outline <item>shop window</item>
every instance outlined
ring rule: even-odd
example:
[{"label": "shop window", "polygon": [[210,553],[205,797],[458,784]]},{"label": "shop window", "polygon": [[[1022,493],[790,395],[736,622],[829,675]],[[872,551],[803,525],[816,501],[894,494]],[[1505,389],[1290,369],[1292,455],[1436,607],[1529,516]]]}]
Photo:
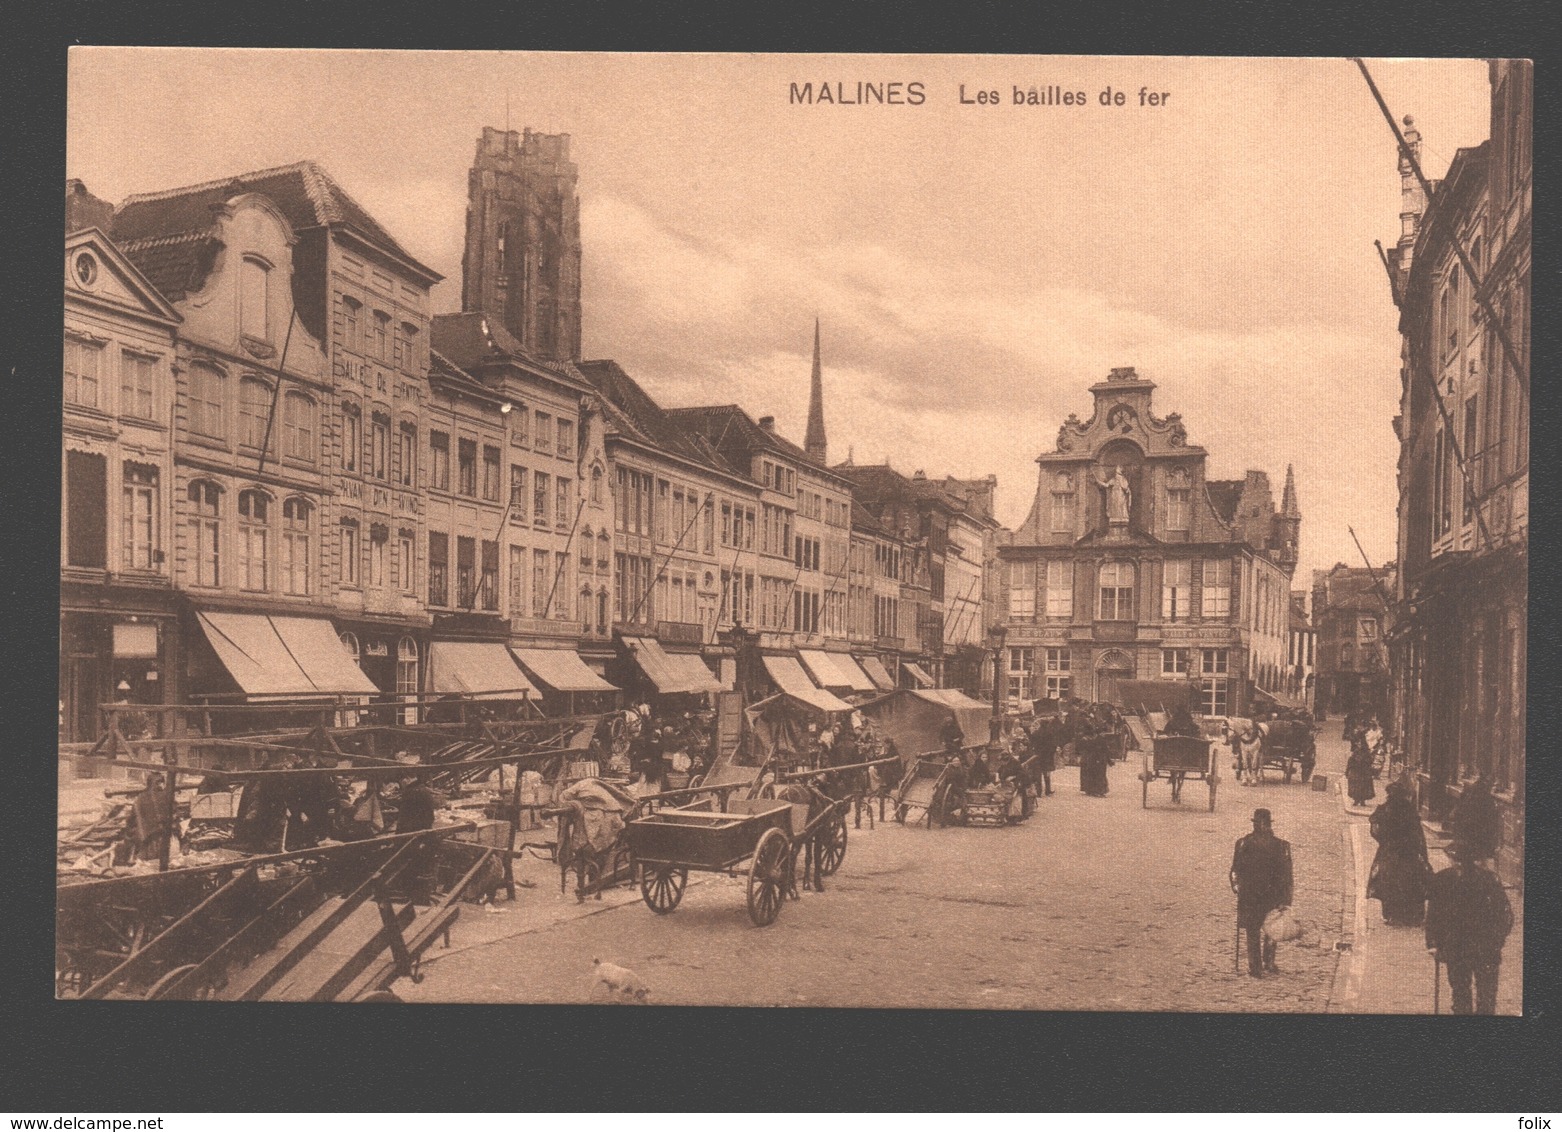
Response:
[{"label": "shop window", "polygon": [[416,699],[419,693],[419,651],[416,643],[411,637],[403,637],[397,644],[396,693],[408,706],[403,707],[400,713],[400,720],[404,725],[418,722]]}]

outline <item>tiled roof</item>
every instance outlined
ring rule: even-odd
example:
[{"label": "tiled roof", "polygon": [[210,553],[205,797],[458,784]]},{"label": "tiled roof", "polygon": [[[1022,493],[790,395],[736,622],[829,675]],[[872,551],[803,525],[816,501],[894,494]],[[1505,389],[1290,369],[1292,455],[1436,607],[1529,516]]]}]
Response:
[{"label": "tiled roof", "polygon": [[215,260],[218,243],[204,232],[187,233],[128,242],[116,241],[116,245],[158,291],[171,301],[177,301],[200,289]]},{"label": "tiled roof", "polygon": [[830,469],[836,474],[850,481],[869,498],[886,499],[899,495],[935,502],[948,510],[963,512],[967,510],[966,501],[954,496],[932,481],[905,476],[888,465],[868,465],[842,464]]},{"label": "tiled roof", "polygon": [[431,321],[431,344],[457,365],[472,371],[489,362],[512,360],[530,368],[550,374],[584,391],[592,385],[572,364],[547,362],[532,356],[498,319],[487,316],[479,311],[434,315]]},{"label": "tiled roof", "polygon": [[1230,524],[1235,521],[1239,501],[1245,481],[1241,480],[1207,480],[1205,485],[1207,497],[1216,514],[1223,522]]},{"label": "tiled roof", "polygon": [[117,243],[134,243],[151,238],[206,233],[212,228],[212,208],[238,194],[252,192],[264,195],[276,205],[296,231],[335,223],[349,227],[374,244],[404,260],[435,281],[442,276],[415,260],[389,233],[315,162],[307,160],[287,166],[241,174],[227,179],[127,197],[115,211],[112,234]]},{"label": "tiled roof", "polygon": [[734,470],[717,456],[702,434],[680,424],[613,360],[605,359],[578,362],[574,366],[642,439],[674,455],[727,472]]}]

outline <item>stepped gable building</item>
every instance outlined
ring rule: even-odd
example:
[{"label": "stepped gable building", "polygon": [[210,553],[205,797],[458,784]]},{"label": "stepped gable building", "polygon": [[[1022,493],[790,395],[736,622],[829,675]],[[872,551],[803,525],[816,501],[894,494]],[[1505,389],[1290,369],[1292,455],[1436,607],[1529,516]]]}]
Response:
[{"label": "stepped gable building", "polygon": [[108,702],[175,703],[182,669],[171,550],[176,536],[172,498],[175,481],[172,444],[175,343],[181,315],[109,238],[113,206],[91,195],[79,180],[66,185],[61,521],[60,740],[86,743],[100,736],[99,705]]},{"label": "stepped gable building", "polygon": [[462,299],[462,310],[482,313],[500,322],[528,354],[545,361],[578,361],[581,347],[581,244],[576,166],[569,158],[570,136],[483,128],[469,175]]},{"label": "stepped gable building", "polygon": [[424,526],[420,449],[427,396],[429,290],[442,276],[420,263],[317,164],[307,161],[198,185],[130,196],[114,211],[111,236],[128,257],[170,299],[182,317],[172,393],[175,515],[169,551],[174,583],[187,598],[184,630],[190,693],[351,694],[386,700],[420,690],[431,623],[418,587]]},{"label": "stepped gable building", "polygon": [[1289,470],[1283,507],[1277,512],[1268,475],[1255,469],[1239,480],[1211,480],[1206,475],[1207,450],[1190,443],[1179,413],[1157,418],[1152,409],[1154,383],[1123,367],[1093,386],[1094,412],[1084,423],[1071,414],[1059,430],[1054,451],[1041,454],[1037,497],[1024,523],[998,552],[1004,566],[1007,699],[1012,703],[1071,695],[1084,700],[1113,701],[1121,679],[1156,679],[1194,683],[1199,707],[1207,715],[1246,714],[1256,697],[1282,701],[1289,628],[1289,581],[1296,565],[1301,518]]},{"label": "stepped gable building", "polygon": [[[1420,802],[1430,818],[1446,818],[1467,785],[1484,772],[1493,783],[1504,821],[1499,867],[1506,877],[1522,877],[1526,700],[1533,65],[1522,59],[1490,61],[1490,140],[1458,151],[1427,201],[1406,158],[1400,159],[1401,236],[1388,255],[1393,296],[1400,313],[1402,402],[1395,426],[1400,441],[1397,606],[1392,642],[1397,731],[1420,781]],[[1420,151],[1420,135],[1407,118],[1405,135],[1412,152]]]}]

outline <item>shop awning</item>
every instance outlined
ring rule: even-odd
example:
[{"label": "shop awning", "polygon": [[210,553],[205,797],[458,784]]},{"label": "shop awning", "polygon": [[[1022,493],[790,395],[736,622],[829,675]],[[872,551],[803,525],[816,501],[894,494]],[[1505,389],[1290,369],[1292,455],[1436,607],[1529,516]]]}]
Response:
[{"label": "shop awning", "polygon": [[535,690],[504,644],[496,642],[435,642],[430,645],[429,662],[429,689],[436,694],[459,694],[488,699],[503,699],[523,698]]},{"label": "shop awning", "polygon": [[923,688],[931,688],[934,682],[930,675],[919,665],[911,662],[902,662],[902,668],[912,679],[917,686]]},{"label": "shop awning", "polygon": [[782,692],[826,712],[846,712],[852,710],[852,706],[831,693],[816,686],[796,658],[789,656],[773,656],[767,655],[762,657],[765,667],[771,678]]},{"label": "shop awning", "polygon": [[687,653],[669,653],[664,650],[664,654],[672,669],[680,678],[684,686],[683,690],[690,692],[719,692],[725,690],[721,682],[710,670],[699,655]]},{"label": "shop awning", "polygon": [[591,670],[572,649],[530,649],[512,648],[512,652],[528,674],[556,692],[590,692],[617,691],[615,687]]},{"label": "shop awning", "polygon": [[848,689],[852,687],[852,683],[847,674],[837,662],[834,656],[821,650],[811,649],[798,649],[798,655],[804,667],[817,685],[823,688],[837,688]]},{"label": "shop awning", "polygon": [[359,669],[328,620],[238,613],[198,611],[198,619],[206,638],[239,687],[249,695],[306,696],[321,695],[375,695],[379,690]]},{"label": "shop awning", "polygon": [[839,669],[849,678],[851,689],[855,692],[872,692],[877,690],[875,683],[852,656],[848,654],[834,653],[829,655]]},{"label": "shop awning", "polygon": [[623,642],[645,675],[660,693],[708,692],[722,691],[721,685],[705,666],[698,656],[690,654],[669,654],[655,638],[639,638],[623,637]]},{"label": "shop awning", "polygon": [[871,654],[867,654],[856,658],[863,669],[876,686],[879,691],[893,691],[896,685],[880,658]]}]

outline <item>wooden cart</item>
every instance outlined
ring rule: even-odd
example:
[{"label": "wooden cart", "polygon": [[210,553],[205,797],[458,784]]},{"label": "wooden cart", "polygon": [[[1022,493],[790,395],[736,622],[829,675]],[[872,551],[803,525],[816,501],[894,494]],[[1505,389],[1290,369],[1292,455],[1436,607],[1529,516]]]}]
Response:
[{"label": "wooden cart", "polygon": [[893,798],[896,820],[904,824],[912,810],[921,810],[930,829],[936,816],[947,814],[950,770],[948,762],[941,758],[919,758],[913,766],[902,778]]},{"label": "wooden cart", "polygon": [[966,826],[985,826],[1002,827],[1017,819],[1011,812],[1019,792],[1014,785],[1002,784],[997,786],[976,788],[967,787],[964,792],[963,821]]},{"label": "wooden cart", "polygon": [[656,914],[670,914],[682,900],[690,871],[735,873],[743,861],[748,861],[747,906],[751,921],[760,928],[775,922],[785,898],[797,896],[795,860],[799,850],[829,822],[834,829],[839,813],[839,803],[829,805],[810,822],[808,816],[809,805],[778,799],[729,799],[727,812],[717,810],[710,799],[682,808],[662,810],[634,820],[624,830],[639,873],[642,898]]},{"label": "wooden cart", "polygon": [[1208,788],[1208,810],[1215,811],[1218,782],[1216,746],[1211,740],[1197,737],[1155,735],[1148,744],[1143,744],[1142,795],[1142,807],[1147,809],[1149,783],[1159,777],[1170,781],[1173,802],[1180,803],[1183,783],[1189,777],[1206,781]]}]

